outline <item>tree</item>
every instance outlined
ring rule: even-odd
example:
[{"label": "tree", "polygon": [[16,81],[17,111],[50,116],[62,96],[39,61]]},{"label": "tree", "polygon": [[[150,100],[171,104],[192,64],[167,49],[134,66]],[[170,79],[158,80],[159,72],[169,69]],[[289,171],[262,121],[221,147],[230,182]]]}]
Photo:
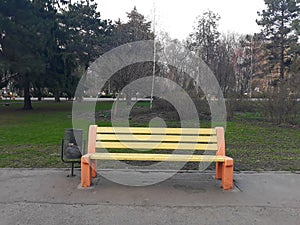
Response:
[{"label": "tree", "polygon": [[[129,13],[127,13],[128,21],[127,23],[122,23],[120,20],[116,22],[116,26],[113,32],[113,38],[114,47],[132,42],[146,40],[154,40],[154,34],[151,30],[151,21],[147,21],[144,16],[137,11],[135,6],[134,9]],[[111,79],[112,87],[114,87],[116,91],[120,91],[124,87],[132,81],[138,78],[149,75],[149,71],[152,71],[153,66],[153,62],[145,62],[143,63],[137,63],[126,67],[116,73]],[[125,91],[127,104],[130,105],[131,103],[132,90],[126,89]]]},{"label": "tree", "polygon": [[113,26],[111,20],[102,20],[98,11],[97,13],[97,4],[89,0],[82,0],[72,4],[70,3],[67,8],[62,9],[61,13],[57,15],[57,24],[54,35],[55,42],[51,52],[53,52],[52,56],[51,65],[49,68],[49,73],[52,73],[52,79],[48,80],[48,85],[52,88],[57,100],[62,92],[69,98],[73,97],[80,77],[79,72],[88,68],[90,62],[93,61],[112,47],[111,40]]},{"label": "tree", "polygon": [[106,51],[112,47],[110,38],[113,26],[110,21],[100,19],[100,13],[97,12],[97,5],[91,0],[82,0],[72,4],[71,1],[61,0],[16,0],[8,1],[0,0],[0,35],[0,51],[1,83],[5,84],[9,79],[14,83],[16,87],[24,89],[24,109],[32,109],[30,96],[33,89],[41,99],[42,91],[46,88],[54,93],[56,101],[59,101],[59,97],[62,93],[66,94],[69,98],[74,94],[79,78],[78,74],[79,68],[87,68],[90,61],[95,59]]},{"label": "tree", "polygon": [[252,97],[253,87],[253,80],[259,80],[263,73],[263,68],[265,65],[266,60],[265,59],[265,53],[262,47],[263,43],[263,39],[261,34],[250,35],[240,36],[237,44],[239,45],[235,47],[235,52],[233,60],[233,64],[234,68],[236,84],[236,90],[242,97],[245,93],[249,94],[249,97]]},{"label": "tree", "polygon": [[99,57],[99,56],[112,48],[111,44],[111,40],[112,32],[114,27],[110,20],[102,20],[98,11],[97,13],[97,4],[92,1],[88,0],[82,0],[71,5],[70,3],[68,8],[63,11],[59,21],[61,25],[60,24],[60,28],[65,35],[61,44],[65,47],[68,52],[74,54],[79,62],[87,69],[89,65],[89,63]]},{"label": "tree", "polygon": [[114,39],[115,47],[132,42],[144,40],[153,40],[154,38],[154,34],[151,30],[151,21],[147,21],[144,16],[138,12],[136,7],[134,7],[132,11],[128,13],[127,12],[128,22],[123,24],[120,20],[116,21],[116,26],[113,33],[114,37]]},{"label": "tree", "polygon": [[202,16],[198,18],[197,24],[192,34],[190,34],[190,39],[188,40],[188,44],[189,48],[197,53],[204,61],[206,63],[212,68],[213,68],[215,61],[217,47],[219,43],[220,33],[218,30],[218,21],[220,20],[220,16],[212,11],[208,10],[207,12],[204,12]]},{"label": "tree", "polygon": [[261,18],[255,22],[259,25],[263,27],[261,32],[264,36],[267,43],[266,46],[269,56],[269,60],[271,67],[272,72],[279,75],[279,80],[283,80],[288,70],[288,66],[290,65],[291,61],[291,54],[297,44],[298,37],[295,33],[295,22],[299,20],[300,7],[298,0],[265,0],[265,2],[267,9],[257,13]]},{"label": "tree", "polygon": [[220,33],[218,30],[218,22],[221,16],[209,10],[203,13],[203,15],[198,18],[197,24],[194,29],[194,32],[190,36],[187,42],[188,47],[198,55],[210,68],[214,73],[217,79],[224,94],[228,92],[234,84],[234,75],[232,66],[233,48],[233,44],[231,39],[225,36],[221,37]]},{"label": "tree", "polygon": [[22,87],[24,94],[24,109],[32,109],[30,97],[30,90],[32,82],[44,71],[46,66],[45,59],[45,53],[46,39],[43,37],[47,37],[49,33],[47,29],[47,16],[44,15],[48,13],[37,5],[27,0],[16,0],[8,1],[0,0],[0,29],[1,36],[0,43],[2,51],[1,51],[0,56],[1,62],[8,65],[7,71],[13,75],[13,79],[17,86]]},{"label": "tree", "polygon": [[223,35],[220,40],[219,43],[216,47],[216,56],[214,64],[213,70],[218,81],[222,91],[223,91],[224,95],[226,95],[229,93],[234,92],[235,83],[235,79],[233,65],[232,61],[233,63],[234,54],[236,46],[236,38],[234,34],[230,34],[226,35]]}]

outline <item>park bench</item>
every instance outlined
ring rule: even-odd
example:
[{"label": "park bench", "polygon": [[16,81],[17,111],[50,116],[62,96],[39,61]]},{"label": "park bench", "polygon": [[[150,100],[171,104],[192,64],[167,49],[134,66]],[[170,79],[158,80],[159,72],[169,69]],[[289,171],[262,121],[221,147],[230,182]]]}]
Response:
[{"label": "park bench", "polygon": [[[212,162],[216,162],[216,179],[222,179],[222,186],[224,190],[229,190],[233,188],[233,159],[225,155],[225,145],[224,130],[222,127],[210,128],[163,128],[119,127],[97,127],[97,125],[91,125],[89,129],[88,146],[88,150],[87,154],[83,155],[81,159],[81,183],[82,187],[90,187],[93,178],[97,176],[97,160],[110,160],[143,161],[155,161]],[[141,152],[133,153],[123,153],[97,152],[96,149],[130,149],[139,150],[152,149],[150,153]],[[189,151],[194,150],[195,152],[201,151],[212,152],[214,155],[182,154],[185,150]],[[180,154],[177,152],[172,154],[170,151],[180,149]]]}]

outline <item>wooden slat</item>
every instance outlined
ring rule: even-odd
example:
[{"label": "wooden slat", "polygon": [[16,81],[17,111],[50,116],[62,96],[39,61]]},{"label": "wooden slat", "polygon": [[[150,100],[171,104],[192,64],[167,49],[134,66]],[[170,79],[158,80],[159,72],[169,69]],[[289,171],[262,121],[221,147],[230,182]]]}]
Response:
[{"label": "wooden slat", "polygon": [[217,141],[217,137],[215,136],[191,136],[171,135],[139,135],[135,134],[131,135],[125,134],[97,134],[97,140],[110,141],[138,141],[159,142],[207,142],[211,142],[216,143]]},{"label": "wooden slat", "polygon": [[225,157],[221,156],[205,155],[195,155],[163,154],[150,154],[128,153],[95,153],[90,155],[91,160],[92,159],[101,160],[123,160],[144,161],[181,161],[188,162],[186,161],[193,162],[223,162],[225,161]]},{"label": "wooden slat", "polygon": [[157,143],[151,142],[153,143],[145,142],[97,142],[96,144],[96,148],[117,149],[150,149],[175,150],[179,149],[182,150],[212,150],[216,151],[217,149],[217,144],[202,144],[182,143]]},{"label": "wooden slat", "polygon": [[125,127],[98,127],[97,132],[100,133],[127,133],[154,134],[189,134],[194,135],[205,134],[209,135],[214,134],[215,136],[216,132],[215,128],[158,128],[134,127],[129,127],[131,128]]}]

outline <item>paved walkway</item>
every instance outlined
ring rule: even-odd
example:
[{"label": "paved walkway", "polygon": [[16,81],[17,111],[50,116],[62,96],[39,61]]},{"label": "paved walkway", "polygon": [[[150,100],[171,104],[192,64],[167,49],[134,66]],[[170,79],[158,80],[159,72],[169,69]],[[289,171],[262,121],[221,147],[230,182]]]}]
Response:
[{"label": "paved walkway", "polygon": [[[102,177],[95,179],[95,185],[91,188],[84,190],[80,188],[80,173],[76,170],[77,176],[72,178],[65,177],[70,171],[54,169],[36,169],[32,170],[14,169],[0,169],[0,224],[34,224],[96,224],[111,225],[160,224],[168,225],[187,224],[213,224],[228,225],[236,224],[241,225],[256,224],[263,225],[276,224],[280,225],[299,224],[300,218],[300,174],[284,172],[248,173],[241,173],[235,174],[235,187],[233,191],[223,191],[220,187],[220,182],[214,180],[213,173],[180,173],[165,181],[158,184],[142,187],[130,187],[114,183]],[[104,172],[125,179],[129,171],[108,171]],[[138,178],[141,173],[148,173],[147,171],[135,172]],[[162,177],[167,172],[160,171]]]}]

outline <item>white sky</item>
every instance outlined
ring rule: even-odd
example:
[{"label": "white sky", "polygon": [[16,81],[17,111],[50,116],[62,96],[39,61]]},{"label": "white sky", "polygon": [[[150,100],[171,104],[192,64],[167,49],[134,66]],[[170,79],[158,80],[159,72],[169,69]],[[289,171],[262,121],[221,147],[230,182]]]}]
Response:
[{"label": "white sky", "polygon": [[169,33],[172,38],[185,39],[193,30],[197,16],[201,15],[205,11],[209,9],[217,13],[221,16],[219,23],[219,30],[222,32],[227,33],[228,31],[243,34],[258,32],[261,31],[255,21],[258,17],[257,12],[265,8],[264,4],[264,0],[180,0],[128,0],[95,0],[98,4],[99,10],[103,19],[108,19],[117,20],[119,17],[124,23],[127,19],[126,12],[130,12],[135,5],[138,11],[142,14],[149,20],[153,21],[154,9],[153,1],[155,1],[156,29],[158,31],[165,31]]}]

